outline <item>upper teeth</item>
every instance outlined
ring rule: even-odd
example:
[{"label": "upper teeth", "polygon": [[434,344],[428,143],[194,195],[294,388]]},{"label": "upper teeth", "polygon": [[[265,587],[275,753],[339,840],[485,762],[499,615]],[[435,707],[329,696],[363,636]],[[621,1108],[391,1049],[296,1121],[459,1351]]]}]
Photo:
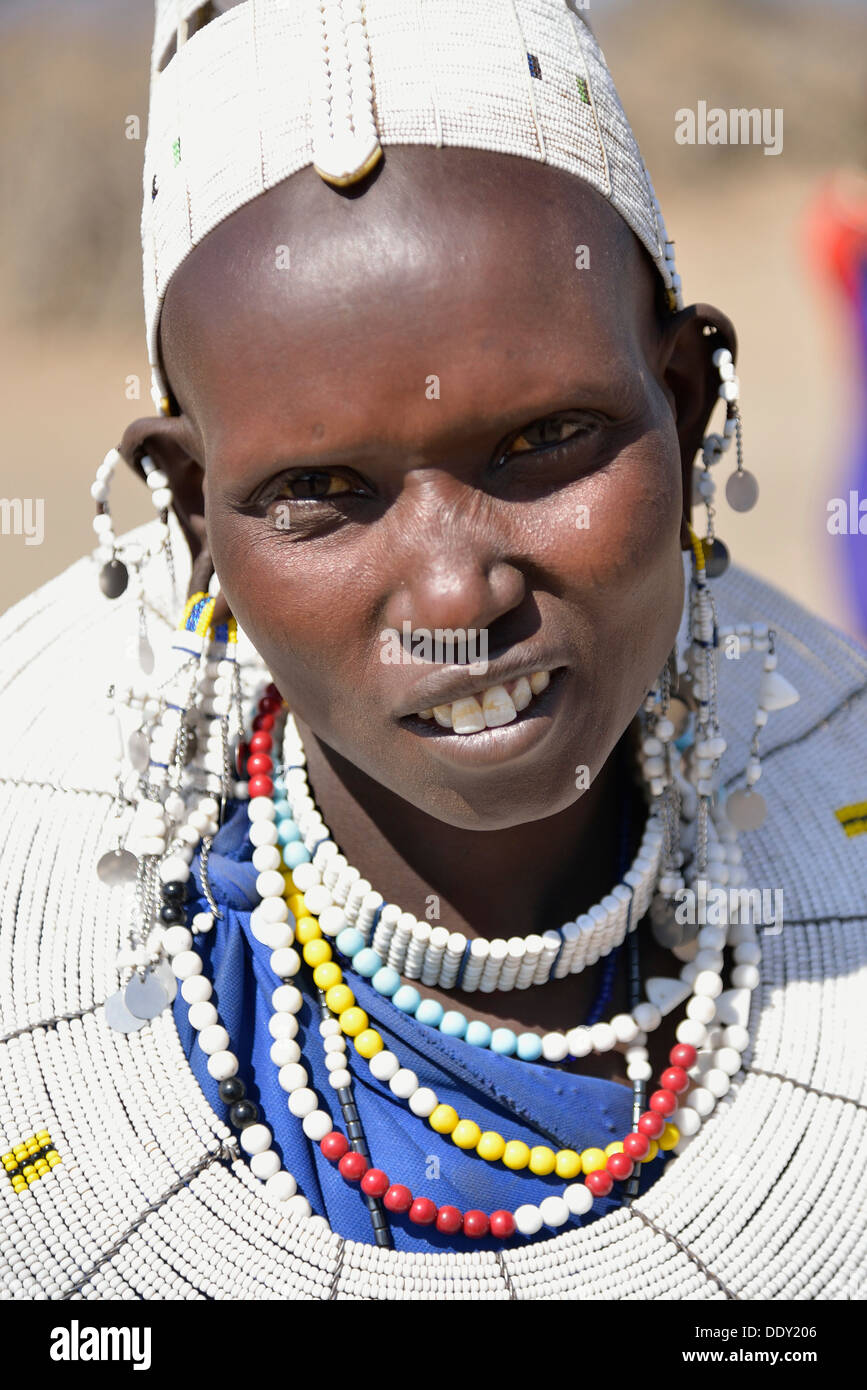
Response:
[{"label": "upper teeth", "polygon": [[477,694],[417,712],[424,719],[435,719],[440,726],[453,729],[457,734],[469,734],[509,724],[529,704],[533,696],[541,694],[550,683],[550,673],[545,670],[534,672],[529,678],[523,676],[514,681],[489,687]]}]

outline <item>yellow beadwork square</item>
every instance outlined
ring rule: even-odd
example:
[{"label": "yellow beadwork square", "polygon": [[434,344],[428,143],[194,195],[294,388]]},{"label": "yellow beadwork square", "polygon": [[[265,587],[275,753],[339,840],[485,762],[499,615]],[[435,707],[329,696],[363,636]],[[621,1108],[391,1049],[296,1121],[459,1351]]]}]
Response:
[{"label": "yellow beadwork square", "polygon": [[847,837],[851,838],[867,832],[867,800],[839,808],[833,813],[841,825]]}]

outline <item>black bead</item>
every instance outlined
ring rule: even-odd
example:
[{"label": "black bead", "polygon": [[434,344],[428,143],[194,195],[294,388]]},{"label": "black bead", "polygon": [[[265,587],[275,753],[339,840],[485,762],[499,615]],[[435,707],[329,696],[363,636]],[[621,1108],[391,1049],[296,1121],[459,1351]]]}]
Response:
[{"label": "black bead", "polygon": [[249,1099],[242,1099],[231,1106],[229,1113],[230,1122],[237,1128],[242,1129],[254,1123],[258,1120],[259,1113],[258,1106]]},{"label": "black bead", "polygon": [[185,765],[189,764],[196,756],[198,751],[198,737],[193,729],[187,727],[184,745],[183,761]]},{"label": "black bead", "polygon": [[220,1099],[226,1104],[230,1105],[243,1099],[246,1093],[244,1083],[236,1076],[225,1079],[219,1083],[219,1091]]},{"label": "black bead", "polygon": [[175,881],[166,882],[162,887],[163,897],[165,901],[175,903],[184,901],[187,893],[187,884],[183,882]]},{"label": "black bead", "polygon": [[160,917],[161,921],[169,925],[174,924],[185,924],[185,913],[183,907],[177,906],[170,902],[162,906],[160,910]]},{"label": "black bead", "polygon": [[125,565],[119,559],[114,559],[107,562],[102,568],[99,575],[99,585],[105,595],[113,599],[122,595],[128,586],[128,571]]}]

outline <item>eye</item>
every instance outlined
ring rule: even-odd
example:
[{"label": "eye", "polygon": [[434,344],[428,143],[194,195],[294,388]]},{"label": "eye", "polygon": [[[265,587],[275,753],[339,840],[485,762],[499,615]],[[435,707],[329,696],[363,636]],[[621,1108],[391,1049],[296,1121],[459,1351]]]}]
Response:
[{"label": "eye", "polygon": [[570,419],[563,415],[558,414],[533,423],[512,440],[507,450],[500,455],[497,466],[501,466],[512,454],[529,453],[556,449],[556,447],[582,435],[590,433],[596,428],[597,422],[584,416],[579,419]]},{"label": "eye", "polygon": [[308,471],[293,475],[284,482],[280,495],[295,500],[315,500],[340,495],[353,491],[347,479],[337,474],[325,471]]}]

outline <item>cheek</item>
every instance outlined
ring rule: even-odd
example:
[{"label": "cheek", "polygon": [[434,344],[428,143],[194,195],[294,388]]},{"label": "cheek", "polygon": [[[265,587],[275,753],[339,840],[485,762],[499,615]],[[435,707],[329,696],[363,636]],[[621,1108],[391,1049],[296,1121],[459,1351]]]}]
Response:
[{"label": "cheek", "polygon": [[600,711],[607,706],[628,721],[659,673],[676,639],[683,603],[683,565],[680,537],[682,490],[679,450],[675,433],[663,425],[629,446],[606,468],[573,487],[560,503],[559,523],[550,533],[549,567],[560,574],[564,597],[586,620],[585,638]]},{"label": "cheek", "polygon": [[228,605],[288,700],[308,722],[324,729],[341,690],[356,688],[358,655],[364,641],[364,625],[351,597],[365,592],[356,565],[352,566],[331,546],[327,563],[316,556],[314,542],[295,543],[262,520],[239,516],[215,506],[209,509],[206,518],[211,553]]}]

